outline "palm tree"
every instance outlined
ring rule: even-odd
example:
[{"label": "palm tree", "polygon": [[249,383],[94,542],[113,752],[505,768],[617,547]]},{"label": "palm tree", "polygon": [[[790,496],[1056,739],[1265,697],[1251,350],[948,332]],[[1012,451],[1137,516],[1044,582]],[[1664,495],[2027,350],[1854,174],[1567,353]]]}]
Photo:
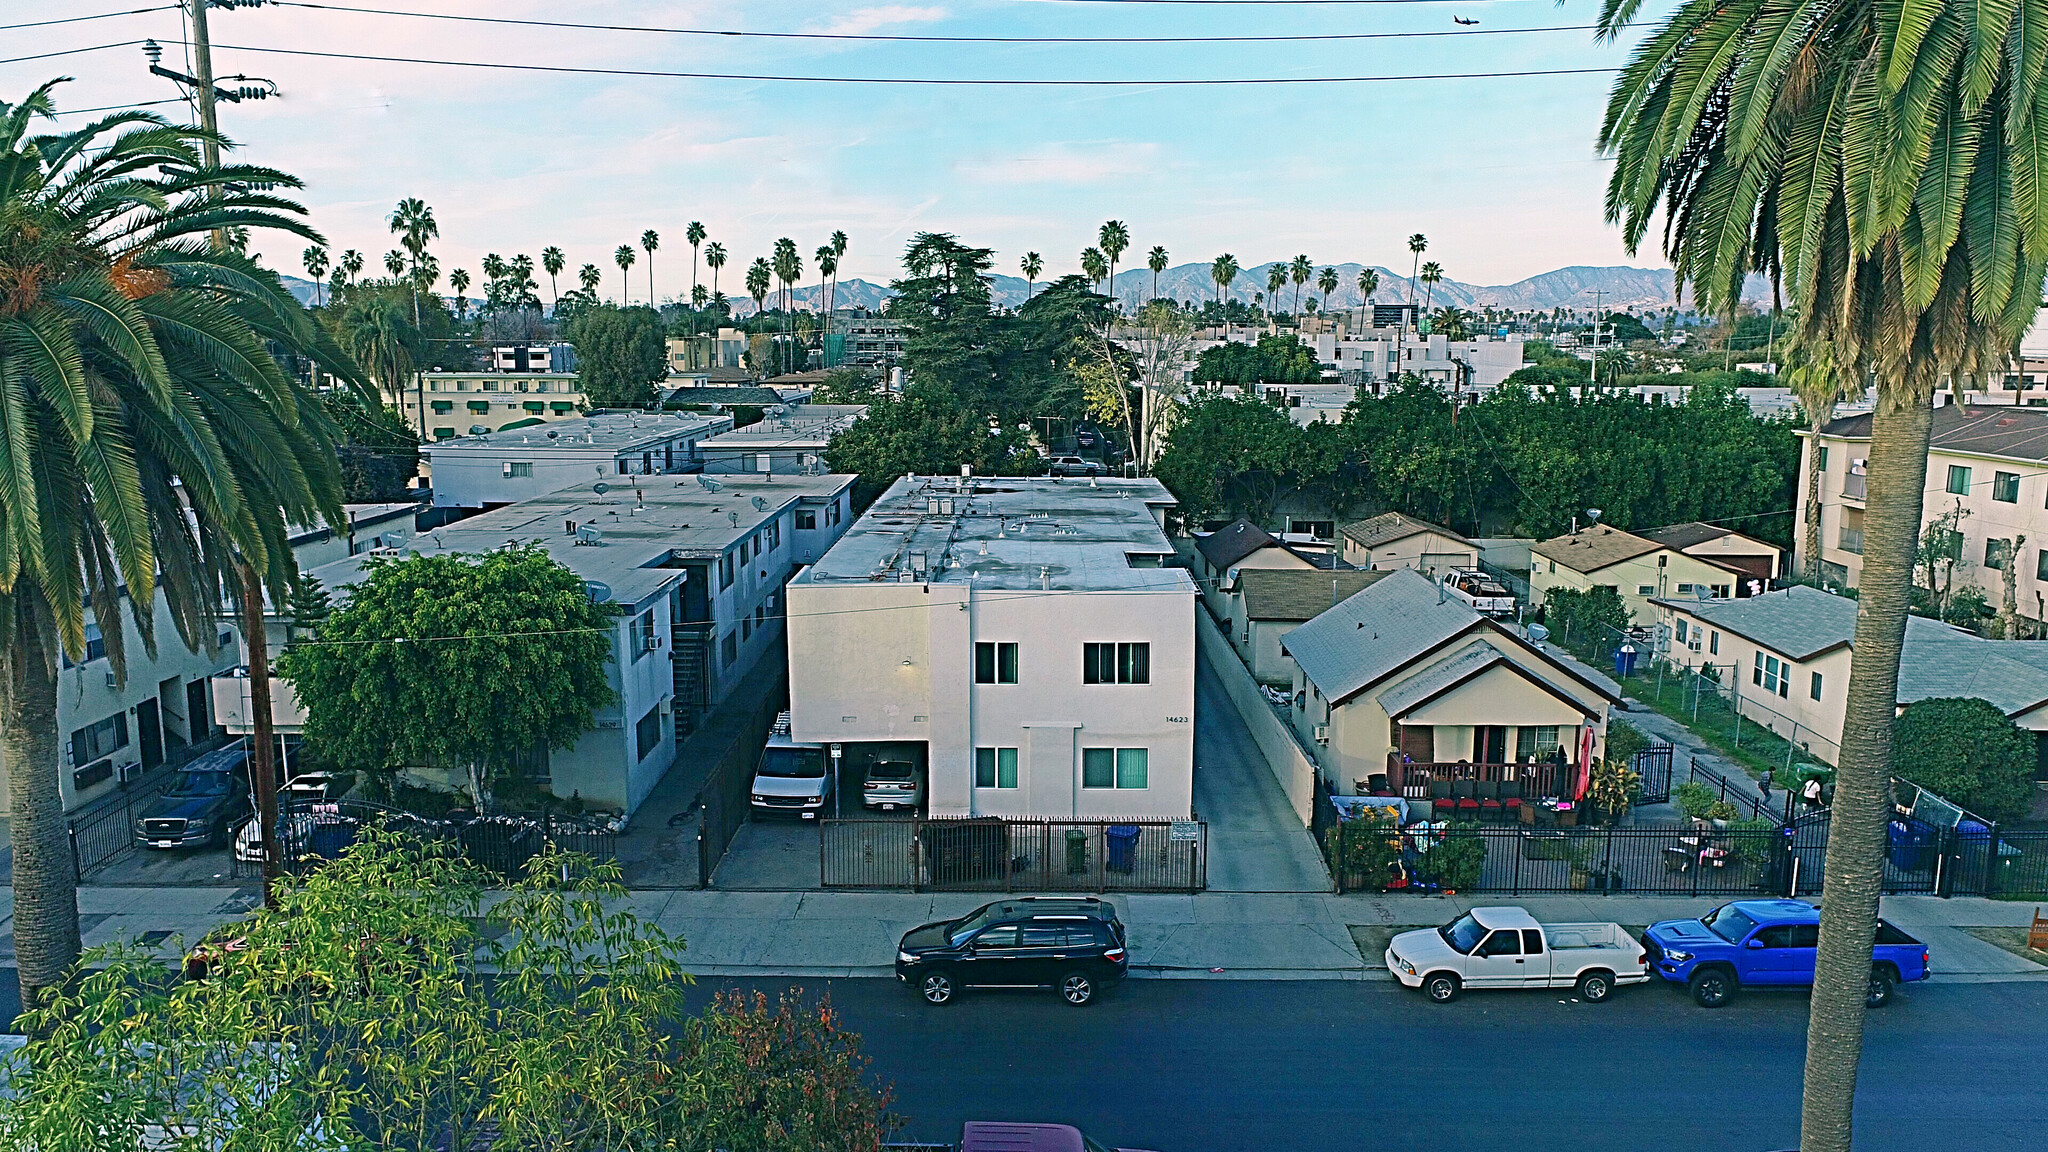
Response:
[{"label": "palm tree", "polygon": [[1296,311],[1300,309],[1301,290],[1309,281],[1313,273],[1313,262],[1304,254],[1298,254],[1289,266],[1288,275],[1294,287]]},{"label": "palm tree", "polygon": [[833,259],[831,298],[834,309],[836,310],[837,271],[844,258],[849,242],[846,233],[842,230],[835,230],[827,240],[832,251]]},{"label": "palm tree", "polygon": [[1267,278],[1267,286],[1269,298],[1276,307],[1280,298],[1280,294],[1286,285],[1288,276],[1288,265],[1283,262],[1276,262],[1269,266]]},{"label": "palm tree", "polygon": [[1447,306],[1437,310],[1432,319],[1432,330],[1445,336],[1447,340],[1460,341],[1470,338],[1472,315],[1465,310],[1454,306]]},{"label": "palm tree", "polygon": [[465,269],[457,268],[450,273],[449,279],[451,286],[455,291],[456,310],[459,319],[466,315],[466,292],[471,283],[470,275]]},{"label": "palm tree", "polygon": [[1423,308],[1425,315],[1433,305],[1433,296],[1434,286],[1443,279],[1443,270],[1436,261],[1423,263],[1420,269],[1420,279],[1427,286]]},{"label": "palm tree", "polygon": [[721,243],[713,242],[706,247],[704,254],[705,262],[713,273],[714,281],[712,288],[712,296],[715,300],[720,294],[717,287],[719,272],[726,263],[728,258],[726,249]]},{"label": "palm tree", "polygon": [[785,371],[793,371],[794,311],[794,288],[802,273],[801,260],[793,240],[785,236],[777,240],[773,248],[772,269],[783,286],[785,335],[784,362]]},{"label": "palm tree", "polygon": [[541,258],[542,267],[550,277],[551,295],[555,304],[559,304],[559,291],[556,279],[566,266],[565,254],[559,247],[550,245],[544,248]]},{"label": "palm tree", "polygon": [[614,260],[622,274],[622,292],[621,307],[629,302],[629,291],[626,273],[636,260],[635,250],[631,245],[621,244],[614,252]]},{"label": "palm tree", "polygon": [[685,239],[692,246],[692,300],[695,300],[698,277],[697,269],[700,246],[708,238],[708,233],[704,225],[698,221],[691,221],[686,227]]},{"label": "palm tree", "polygon": [[354,249],[348,249],[342,254],[338,267],[346,276],[351,287],[354,283],[354,279],[362,270],[365,262],[362,254]]},{"label": "palm tree", "polygon": [[1786,348],[1784,377],[1807,419],[1811,433],[1803,449],[1815,458],[1806,465],[1807,488],[1800,549],[1805,577],[1817,586],[1821,583],[1821,472],[1818,463],[1820,429],[1831,420],[1838,404],[1862,395],[1860,382],[1851,383],[1833,362],[1831,350],[1824,346],[1816,354],[1795,340]]},{"label": "palm tree", "polygon": [[1239,263],[1233,254],[1225,253],[1215,258],[1211,266],[1211,275],[1218,288],[1218,304],[1220,309],[1230,286],[1240,272]]},{"label": "palm tree", "polygon": [[1113,219],[1104,223],[1098,231],[1098,244],[1107,260],[1109,295],[1115,308],[1116,290],[1114,281],[1116,265],[1121,255],[1129,247],[1130,239],[1127,227],[1122,221]]},{"label": "palm tree", "polygon": [[[400,200],[386,220],[391,232],[400,236],[400,243],[408,257],[416,282],[427,253],[427,245],[430,240],[438,238],[438,226],[431,208],[420,199],[408,197]],[[420,322],[417,294],[421,290],[415,287],[413,301],[416,325]],[[392,276],[396,277],[401,274],[393,269]],[[387,270],[391,264],[387,255]]]},{"label": "palm tree", "polygon": [[1325,267],[1318,276],[1317,285],[1323,295],[1323,311],[1327,313],[1330,295],[1336,290],[1340,283],[1339,277],[1334,267]]},{"label": "palm tree", "polygon": [[648,261],[649,293],[649,306],[656,306],[656,299],[654,285],[654,253],[658,249],[660,241],[658,233],[652,229],[646,229],[640,238],[640,244],[647,254]]},{"label": "palm tree", "polygon": [[0,667],[0,751],[8,765],[13,898],[11,925],[23,1007],[45,1005],[80,955],[74,877],[59,788],[58,671],[61,659],[84,660],[87,621],[99,626],[114,680],[127,676],[126,623],[153,649],[159,593],[185,647],[211,651],[228,596],[247,597],[246,572],[282,604],[292,571],[290,525],[344,524],[335,431],[316,395],[280,367],[272,349],[308,358],[353,388],[362,378],[273,272],[205,236],[228,227],[277,230],[317,244],[323,240],[279,190],[301,187],[295,177],[269,168],[208,164],[202,148],[218,138],[137,109],[115,113],[59,135],[31,134],[36,117],[53,118],[52,81],[17,104],[0,104],[0,220],[0,377],[6,380],[7,437],[0,438],[0,603],[8,651]]},{"label": "palm tree", "polygon": [[829,242],[818,247],[814,253],[821,279],[821,299],[825,316],[828,322],[833,309],[828,286],[837,269],[837,258]]},{"label": "palm tree", "polygon": [[[2040,103],[2042,51],[2039,7],[1843,4],[1791,11],[1763,0],[1731,0],[1708,12],[1685,7],[1649,36],[1614,85],[1598,144],[1613,160],[1606,209],[1634,250],[1654,219],[1670,221],[1661,246],[1701,312],[1732,316],[1746,273],[1763,269],[1782,284],[1796,317],[1791,336],[1819,366],[1831,363],[1849,389],[1874,381],[1863,557],[1844,724],[1827,848],[1806,1057],[1800,1147],[1807,1152],[1848,1152],[1890,806],[1887,800],[1900,659],[1922,518],[1933,392],[1942,382],[1998,372],[2036,314],[2048,265],[2047,131]],[[1637,0],[1607,0],[1599,20],[1602,39],[1617,37],[1639,11]]]},{"label": "palm tree", "polygon": [[392,403],[402,402],[403,392],[416,367],[429,352],[419,327],[411,322],[408,309],[385,293],[371,293],[351,296],[337,321],[340,345],[368,374]]},{"label": "palm tree", "polygon": [[598,267],[593,263],[586,263],[579,268],[578,275],[578,280],[584,292],[593,294],[601,281],[602,275]]},{"label": "palm tree", "polygon": [[394,279],[400,278],[404,275],[407,263],[405,254],[398,249],[388,250],[384,256],[383,263],[388,275]]},{"label": "palm tree", "polygon": [[1043,269],[1043,262],[1040,254],[1034,251],[1029,251],[1021,258],[1020,267],[1027,279],[1027,293],[1026,302],[1028,303],[1032,295],[1036,279]]},{"label": "palm tree", "polygon": [[302,253],[302,264],[313,281],[316,291],[316,303],[325,303],[320,295],[321,279],[327,270],[329,262],[327,250],[318,244],[307,247]]},{"label": "palm tree", "polygon": [[1095,292],[1100,294],[1102,290],[1102,281],[1108,273],[1109,265],[1105,254],[1096,246],[1090,246],[1081,251],[1080,264],[1083,274],[1091,283]]},{"label": "palm tree", "polygon": [[1413,257],[1409,287],[1409,302],[1411,306],[1415,304],[1416,268],[1420,260],[1420,255],[1427,249],[1428,241],[1422,233],[1411,234],[1408,240],[1408,246]]},{"label": "palm tree", "polygon": [[1155,300],[1159,299],[1158,290],[1158,276],[1168,268],[1169,264],[1168,250],[1161,246],[1155,245],[1147,256],[1147,264],[1152,276],[1153,293],[1151,299]]},{"label": "palm tree", "polygon": [[764,302],[770,288],[773,274],[767,258],[757,257],[749,267],[745,276],[745,285],[750,296],[755,300],[757,314],[764,314]]},{"label": "palm tree", "polygon": [[1359,272],[1356,282],[1361,295],[1363,305],[1369,309],[1371,305],[1371,298],[1379,286],[1379,278],[1377,272],[1370,268],[1364,268]]}]

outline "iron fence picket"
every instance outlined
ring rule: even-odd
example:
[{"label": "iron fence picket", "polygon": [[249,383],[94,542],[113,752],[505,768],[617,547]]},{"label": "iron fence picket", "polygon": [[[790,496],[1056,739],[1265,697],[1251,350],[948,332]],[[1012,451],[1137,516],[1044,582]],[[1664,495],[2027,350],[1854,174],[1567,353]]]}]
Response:
[{"label": "iron fence picket", "polygon": [[984,818],[952,820],[825,820],[820,825],[820,879],[823,887],[896,888],[948,891],[1193,892],[1205,887],[1207,839],[1205,824],[1195,822],[1197,840],[1175,841],[1172,821],[1007,820]]},{"label": "iron fence picket", "polygon": [[[616,859],[616,834],[608,828],[587,826],[545,811],[537,817],[512,814],[492,815],[469,820],[435,820],[370,800],[343,797],[339,800],[293,803],[280,812],[278,840],[284,871],[302,873],[336,857],[353,844],[364,826],[377,825],[455,848],[464,859],[510,882],[526,878],[528,861],[551,846],[560,852],[581,854],[605,863]],[[235,860],[232,873],[240,879],[260,875],[260,862]]]}]

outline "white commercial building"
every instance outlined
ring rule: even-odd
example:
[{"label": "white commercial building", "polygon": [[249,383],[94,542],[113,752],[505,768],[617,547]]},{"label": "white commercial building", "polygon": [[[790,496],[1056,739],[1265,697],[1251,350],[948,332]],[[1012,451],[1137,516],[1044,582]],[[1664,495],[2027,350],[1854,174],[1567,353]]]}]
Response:
[{"label": "white commercial building", "polygon": [[[632,812],[672,765],[677,731],[725,701],[761,658],[782,643],[783,587],[793,572],[846,531],[853,475],[762,478],[625,477],[602,495],[579,485],[414,535],[399,550],[380,549],[376,555],[483,553],[512,545],[538,545],[586,581],[593,599],[620,605],[608,672],[617,700],[593,716],[593,726],[570,750],[530,750],[529,760],[556,797],[578,796],[594,807]],[[374,554],[363,553],[312,571],[341,603]]]},{"label": "white commercial building", "polygon": [[421,445],[421,455],[431,464],[434,500],[436,507],[495,508],[575,486],[587,490],[596,483],[618,484],[620,477],[661,475],[697,469],[697,443],[733,427],[729,414],[615,412],[569,421]]},{"label": "white commercial building", "polygon": [[897,481],[829,552],[789,584],[792,735],[801,742],[912,744],[926,755],[929,815],[1029,818],[1188,818],[1192,808],[1195,586],[1189,572],[1175,566],[1162,524],[1175,499],[1155,480],[908,478]]}]

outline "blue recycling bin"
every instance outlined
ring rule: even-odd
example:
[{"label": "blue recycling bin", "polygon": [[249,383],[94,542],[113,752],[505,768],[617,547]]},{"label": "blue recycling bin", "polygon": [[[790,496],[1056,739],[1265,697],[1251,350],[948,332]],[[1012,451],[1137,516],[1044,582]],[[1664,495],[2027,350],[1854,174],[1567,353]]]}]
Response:
[{"label": "blue recycling bin", "polygon": [[1915,872],[1927,870],[1931,865],[1934,828],[1916,820],[1895,820],[1890,823],[1888,840],[1890,865],[1898,871]]},{"label": "blue recycling bin", "polygon": [[1106,855],[1106,866],[1109,870],[1125,873],[1134,872],[1137,843],[1141,830],[1138,826],[1111,826],[1106,831],[1107,850]]},{"label": "blue recycling bin", "polygon": [[1624,679],[1632,675],[1636,660],[1637,654],[1632,645],[1625,644],[1614,652],[1615,675],[1617,679]]}]

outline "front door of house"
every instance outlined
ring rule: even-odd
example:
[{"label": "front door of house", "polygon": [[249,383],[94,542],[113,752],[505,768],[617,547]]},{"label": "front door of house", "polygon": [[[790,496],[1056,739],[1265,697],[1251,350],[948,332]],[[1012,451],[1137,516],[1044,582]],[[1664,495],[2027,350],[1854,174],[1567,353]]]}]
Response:
[{"label": "front door of house", "polygon": [[142,769],[147,772],[163,762],[163,735],[157,699],[144,700],[136,709],[138,734]]},{"label": "front door of house", "polygon": [[1498,725],[1475,726],[1474,733],[1473,762],[1481,764],[1499,764],[1508,762],[1506,727]]}]

